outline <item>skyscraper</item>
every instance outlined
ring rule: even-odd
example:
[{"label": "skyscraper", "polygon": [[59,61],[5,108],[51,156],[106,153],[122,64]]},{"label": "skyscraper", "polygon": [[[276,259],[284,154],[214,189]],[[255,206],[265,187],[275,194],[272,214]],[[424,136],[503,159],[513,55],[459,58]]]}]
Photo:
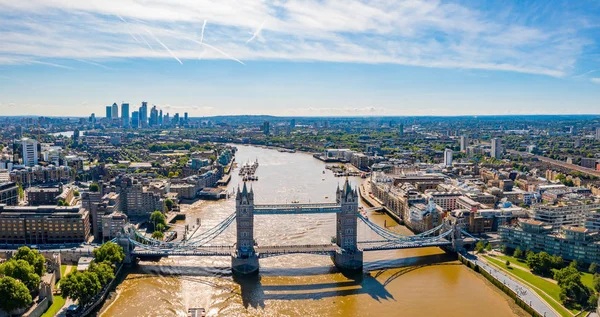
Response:
[{"label": "skyscraper", "polygon": [[129,104],[127,103],[122,103],[121,108],[122,123],[124,127],[130,126],[129,125],[130,118],[129,115]]},{"label": "skyscraper", "polygon": [[162,126],[163,124],[163,111],[161,110],[159,111],[158,124]]},{"label": "skyscraper", "polygon": [[113,119],[117,119],[119,118],[119,114],[118,105],[115,103],[113,103],[112,108],[112,117]]},{"label": "skyscraper", "polygon": [[150,111],[149,126],[153,127],[154,126],[158,125],[158,111],[156,107],[157,106],[153,106]]},{"label": "skyscraper", "polygon": [[444,166],[448,167],[451,166],[452,166],[453,156],[453,151],[450,149],[445,149],[444,154]]},{"label": "skyscraper", "polygon": [[492,138],[494,139],[491,139],[491,148],[490,157],[495,158],[500,158],[502,154],[501,143],[500,139],[496,138]]},{"label": "skyscraper", "polygon": [[462,152],[466,152],[467,147],[469,144],[469,139],[468,137],[463,135],[463,136],[460,137],[460,151]]},{"label": "skyscraper", "polygon": [[596,129],[595,138],[596,140],[600,140],[600,127],[597,127]]},{"label": "skyscraper", "polygon": [[131,127],[135,129],[135,128],[139,128],[140,123],[139,120],[139,112],[137,111],[133,111],[131,115]]},{"label": "skyscraper", "polygon": [[263,131],[265,135],[269,135],[270,131],[270,125],[269,121],[265,121],[263,124]]},{"label": "skyscraper", "polygon": [[184,124],[187,125],[188,123],[188,114],[186,111],[184,114]]},{"label": "skyscraper", "polygon": [[35,139],[23,138],[22,141],[22,152],[23,164],[27,166],[34,166],[38,164],[38,143]]},{"label": "skyscraper", "polygon": [[147,127],[148,123],[148,115],[147,102],[143,101],[145,102],[142,102],[142,105],[139,110],[139,115],[140,127]]},{"label": "skyscraper", "polygon": [[106,106],[106,118],[111,119],[112,117],[112,107],[110,106]]},{"label": "skyscraper", "polygon": [[290,122],[290,126],[291,128],[295,128],[296,124],[296,120],[295,119],[291,119]]}]

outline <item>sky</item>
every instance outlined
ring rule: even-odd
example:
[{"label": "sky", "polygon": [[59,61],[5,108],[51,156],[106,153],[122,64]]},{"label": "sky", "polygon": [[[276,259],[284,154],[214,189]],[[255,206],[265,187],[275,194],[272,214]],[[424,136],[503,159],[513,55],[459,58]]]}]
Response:
[{"label": "sky", "polygon": [[303,1],[111,0],[0,0],[0,115],[104,116],[107,104],[128,102],[133,110],[144,101],[171,113],[188,112],[190,116],[261,114],[288,116],[375,116],[521,114],[600,114],[600,2],[589,0],[567,1],[493,1],[307,0]]}]

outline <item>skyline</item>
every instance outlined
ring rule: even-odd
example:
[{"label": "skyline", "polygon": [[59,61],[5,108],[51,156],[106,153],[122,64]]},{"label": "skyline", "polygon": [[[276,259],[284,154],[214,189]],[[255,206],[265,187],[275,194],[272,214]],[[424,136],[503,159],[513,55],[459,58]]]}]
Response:
[{"label": "skyline", "polygon": [[346,3],[307,1],[302,4],[285,2],[253,3],[236,6],[225,1],[217,4],[185,1],[170,5],[162,1],[141,4],[136,1],[104,2],[101,6],[86,2],[0,1],[0,35],[5,41],[0,51],[0,108],[4,115],[88,116],[115,102],[127,102],[136,107],[143,99],[170,112],[189,112],[190,117],[255,114],[286,116],[387,116],[533,114],[594,114],[600,98],[600,58],[598,38],[600,4],[586,1],[574,4],[563,1],[521,3],[513,0],[502,3],[437,2],[365,3],[354,1]]}]

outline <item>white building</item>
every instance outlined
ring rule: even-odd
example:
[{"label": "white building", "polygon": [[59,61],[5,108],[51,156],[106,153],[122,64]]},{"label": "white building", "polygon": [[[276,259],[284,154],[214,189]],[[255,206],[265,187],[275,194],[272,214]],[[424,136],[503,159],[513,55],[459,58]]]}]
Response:
[{"label": "white building", "polygon": [[496,138],[492,138],[494,139],[491,139],[491,148],[490,157],[495,158],[500,158],[502,154],[501,143],[500,139]]},{"label": "white building", "polygon": [[444,165],[447,166],[452,166],[453,156],[453,151],[450,149],[445,149],[444,154]]},{"label": "white building", "polygon": [[34,166],[38,164],[38,151],[37,146],[38,142],[36,140],[27,138],[23,138],[22,141],[22,150],[23,164],[30,167]]},{"label": "white building", "polygon": [[582,227],[586,226],[586,218],[588,218],[588,222],[593,223],[593,219],[590,219],[590,213],[595,210],[600,209],[600,203],[572,203],[570,204],[548,205],[534,205],[530,211],[531,215],[535,220],[544,222],[555,227],[566,226],[571,226]]}]

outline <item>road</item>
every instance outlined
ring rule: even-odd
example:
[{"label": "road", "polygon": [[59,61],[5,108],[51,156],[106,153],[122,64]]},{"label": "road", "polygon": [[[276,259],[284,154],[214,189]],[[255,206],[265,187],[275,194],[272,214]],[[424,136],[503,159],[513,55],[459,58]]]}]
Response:
[{"label": "road", "polygon": [[465,257],[470,261],[476,264],[500,281],[501,281],[518,295],[522,300],[526,302],[536,311],[540,314],[547,317],[553,316],[560,317],[560,315],[547,303],[543,300],[531,289],[520,282],[512,278],[502,271],[495,268],[483,261],[473,254],[469,254]]}]

